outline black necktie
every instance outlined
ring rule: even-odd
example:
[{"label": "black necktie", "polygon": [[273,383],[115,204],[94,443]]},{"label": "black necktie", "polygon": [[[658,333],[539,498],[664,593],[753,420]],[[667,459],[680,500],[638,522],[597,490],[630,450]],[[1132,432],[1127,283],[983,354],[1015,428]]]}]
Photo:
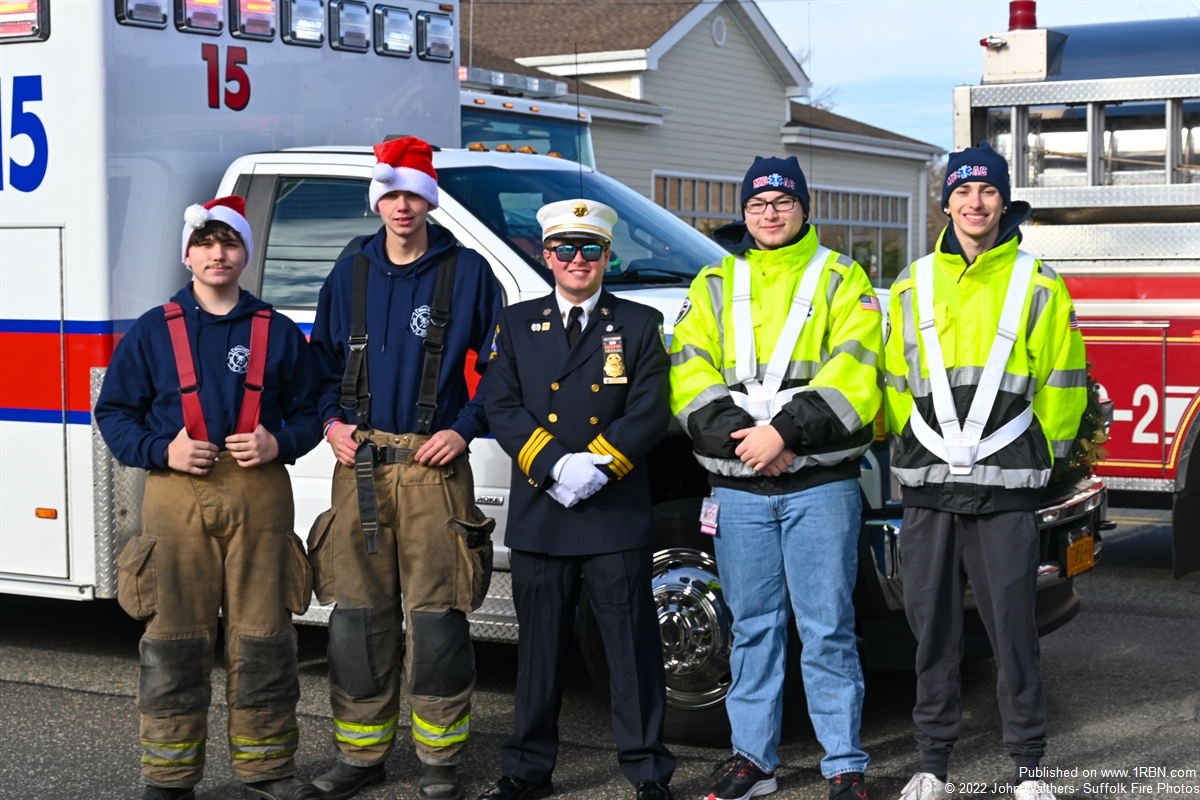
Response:
[{"label": "black necktie", "polygon": [[573,347],[581,332],[582,328],[580,319],[584,311],[582,307],[578,306],[573,306],[568,314],[568,323],[566,327],[567,338],[569,346]]}]

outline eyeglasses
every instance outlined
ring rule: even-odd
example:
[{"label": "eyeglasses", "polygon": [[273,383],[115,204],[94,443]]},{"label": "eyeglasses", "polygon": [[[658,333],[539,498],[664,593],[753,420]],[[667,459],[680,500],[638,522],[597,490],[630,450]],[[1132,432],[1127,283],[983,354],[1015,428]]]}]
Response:
[{"label": "eyeglasses", "polygon": [[797,198],[790,196],[782,196],[769,201],[765,201],[757,198],[753,198],[747,201],[745,205],[745,213],[753,215],[759,215],[765,213],[767,207],[770,206],[780,213],[791,212],[796,206],[798,202]]},{"label": "eyeglasses", "polygon": [[572,244],[563,244],[552,248],[558,260],[563,263],[569,263],[574,260],[577,252],[581,252],[585,261],[590,262],[595,262],[601,259],[606,245],[595,243],[589,243],[580,245]]}]

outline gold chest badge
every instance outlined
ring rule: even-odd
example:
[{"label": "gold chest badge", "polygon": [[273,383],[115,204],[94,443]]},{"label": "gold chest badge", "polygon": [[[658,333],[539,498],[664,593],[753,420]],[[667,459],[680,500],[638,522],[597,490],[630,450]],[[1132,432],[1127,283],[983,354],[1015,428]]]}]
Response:
[{"label": "gold chest badge", "polygon": [[619,335],[603,337],[604,363],[604,374],[603,383],[608,384],[624,384],[628,382],[623,351],[623,338]]}]

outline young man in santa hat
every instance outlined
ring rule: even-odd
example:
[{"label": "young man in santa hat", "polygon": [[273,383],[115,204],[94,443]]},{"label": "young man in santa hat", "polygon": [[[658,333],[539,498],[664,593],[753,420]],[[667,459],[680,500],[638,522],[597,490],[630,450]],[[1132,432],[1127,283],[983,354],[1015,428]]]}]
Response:
[{"label": "young man in santa hat", "polygon": [[[326,438],[337,458],[330,510],[317,519],[308,542],[321,602],[337,601],[329,622],[329,665],[337,765],[314,781],[326,798],[346,798],[385,779],[384,764],[398,729],[401,689],[411,708],[411,729],[418,758],[424,764],[419,796],[428,800],[458,800],[463,792],[455,769],[470,730],[470,699],[476,678],[466,614],[481,605],[490,575],[492,522],[477,509],[467,451],[470,440],[488,432],[483,410],[484,379],[472,399],[463,371],[469,352],[488,353],[503,295],[484,257],[458,245],[450,234],[426,219],[439,200],[430,145],[411,136],[375,145],[378,160],[369,189],[370,207],[382,217],[383,227],[337,263],[321,290],[311,340],[322,375],[320,407]],[[403,670],[398,662],[404,615],[408,615]],[[481,373],[488,359],[481,359],[474,368]]]},{"label": "young man in santa hat", "polygon": [[122,463],[147,470],[141,534],[132,538],[119,558],[119,601],[128,614],[148,622],[140,646],[139,706],[143,788],[136,796],[139,800],[191,800],[204,768],[217,620],[224,615],[229,739],[233,772],[253,796],[270,800],[317,800],[319,791],[294,777],[299,732],[295,711],[299,690],[293,613],[304,613],[311,597],[311,579],[300,540],[293,532],[293,498],[286,465],[315,447],[321,431],[316,411],[317,374],[301,330],[237,284],[254,244],[241,197],[231,196],[187,208],[182,239],[183,260],[193,278],[168,304],[148,310],[129,329],[114,352],[94,414],[107,446]]}]

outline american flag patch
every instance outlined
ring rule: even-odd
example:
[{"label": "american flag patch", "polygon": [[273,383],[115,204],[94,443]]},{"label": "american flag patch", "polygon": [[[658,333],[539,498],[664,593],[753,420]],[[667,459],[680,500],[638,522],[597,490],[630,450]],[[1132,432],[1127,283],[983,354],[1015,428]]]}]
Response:
[{"label": "american flag patch", "polygon": [[860,298],[860,304],[864,310],[871,311],[878,313],[883,313],[879,299],[873,295],[862,295]]},{"label": "american flag patch", "polygon": [[1069,324],[1070,330],[1079,330],[1079,324],[1076,313],[1073,309],[1069,313]]}]

